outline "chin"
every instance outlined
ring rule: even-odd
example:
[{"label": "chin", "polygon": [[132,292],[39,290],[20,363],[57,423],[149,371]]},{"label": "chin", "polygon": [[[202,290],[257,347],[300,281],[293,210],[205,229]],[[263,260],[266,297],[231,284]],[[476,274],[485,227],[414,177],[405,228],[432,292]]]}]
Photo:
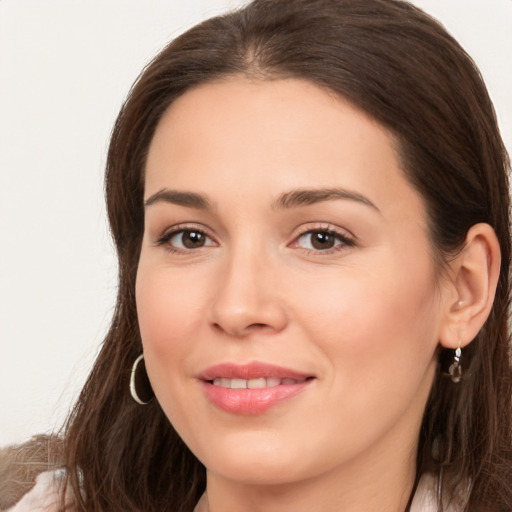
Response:
[{"label": "chin", "polygon": [[[304,457],[304,453],[296,447],[304,446],[304,441],[290,439],[284,440],[267,432],[247,432],[238,434],[231,433],[223,440],[218,439],[204,450],[195,450],[196,455],[210,472],[220,475],[224,478],[244,484],[271,485],[280,485],[307,478],[315,464],[310,457]],[[307,462],[307,467],[303,465]]]},{"label": "chin", "polygon": [[260,454],[258,458],[247,460],[242,460],[238,457],[224,459],[217,464],[206,466],[207,471],[220,475],[225,479],[247,485],[270,486],[288,484],[307,477],[307,475],[300,475],[290,469],[297,467],[286,463],[265,460],[264,456]]}]

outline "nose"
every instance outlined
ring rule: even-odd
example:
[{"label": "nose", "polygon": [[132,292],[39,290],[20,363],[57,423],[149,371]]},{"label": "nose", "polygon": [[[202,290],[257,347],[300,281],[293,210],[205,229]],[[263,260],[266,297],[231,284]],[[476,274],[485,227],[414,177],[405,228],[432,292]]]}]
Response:
[{"label": "nose", "polygon": [[247,247],[234,253],[223,261],[223,267],[216,279],[217,287],[211,310],[211,324],[217,329],[228,335],[240,338],[244,338],[256,333],[265,334],[277,333],[285,328],[287,321],[286,309],[283,298],[280,294],[276,277],[277,271],[275,267],[264,254]]}]

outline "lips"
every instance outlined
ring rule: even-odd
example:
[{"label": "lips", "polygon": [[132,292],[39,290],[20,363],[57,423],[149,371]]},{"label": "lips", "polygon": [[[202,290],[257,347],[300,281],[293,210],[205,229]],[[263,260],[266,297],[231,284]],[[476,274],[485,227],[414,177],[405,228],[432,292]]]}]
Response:
[{"label": "lips", "polygon": [[234,414],[259,414],[297,395],[307,389],[314,379],[314,375],[309,375],[286,368],[264,363],[252,363],[244,365],[226,363],[208,368],[200,376],[205,394],[209,401],[224,411]]}]

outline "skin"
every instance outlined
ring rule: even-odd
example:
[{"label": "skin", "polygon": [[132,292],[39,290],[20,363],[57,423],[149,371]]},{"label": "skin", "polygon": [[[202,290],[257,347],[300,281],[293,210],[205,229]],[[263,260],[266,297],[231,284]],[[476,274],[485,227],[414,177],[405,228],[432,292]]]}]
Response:
[{"label": "skin", "polygon": [[[136,298],[146,366],[158,400],[179,435],[207,468],[208,483],[204,506],[212,512],[249,511],[404,511],[413,484],[419,426],[436,370],[436,352],[441,338],[456,346],[460,339],[452,318],[463,308],[453,279],[442,279],[433,260],[423,200],[404,177],[390,133],[359,110],[315,85],[299,80],[253,81],[237,77],[192,89],[173,103],[161,120],[149,150],[145,181],[147,200],[144,235],[137,279]],[[231,414],[216,407],[207,398],[197,374],[220,362],[246,363],[256,361],[274,364],[315,376],[303,392],[258,415]],[[283,195],[299,189],[315,190],[343,188],[346,197],[314,198],[313,204],[281,204]],[[155,195],[164,190],[201,194],[209,204],[176,204],[176,196]],[[333,248],[313,248],[311,230],[332,232]],[[186,248],[189,231],[204,233],[204,245]],[[475,248],[477,255],[485,257],[487,250]]]}]

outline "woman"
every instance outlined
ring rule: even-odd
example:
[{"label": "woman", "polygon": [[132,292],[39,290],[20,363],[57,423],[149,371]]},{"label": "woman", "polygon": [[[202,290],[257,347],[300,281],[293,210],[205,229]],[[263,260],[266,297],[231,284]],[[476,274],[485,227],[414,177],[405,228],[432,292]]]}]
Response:
[{"label": "woman", "polygon": [[508,318],[510,241],[507,159],[487,92],[471,60],[439,24],[408,3],[386,0],[257,0],[242,10],[198,25],[171,43],[143,72],[118,118],[111,140],[106,173],[107,207],[120,262],[118,303],[110,332],[66,429],[60,473],[42,473],[37,486],[13,510],[30,510],[29,502],[54,501],[56,491],[75,510],[271,511],[334,510],[510,510],[511,395]]}]

